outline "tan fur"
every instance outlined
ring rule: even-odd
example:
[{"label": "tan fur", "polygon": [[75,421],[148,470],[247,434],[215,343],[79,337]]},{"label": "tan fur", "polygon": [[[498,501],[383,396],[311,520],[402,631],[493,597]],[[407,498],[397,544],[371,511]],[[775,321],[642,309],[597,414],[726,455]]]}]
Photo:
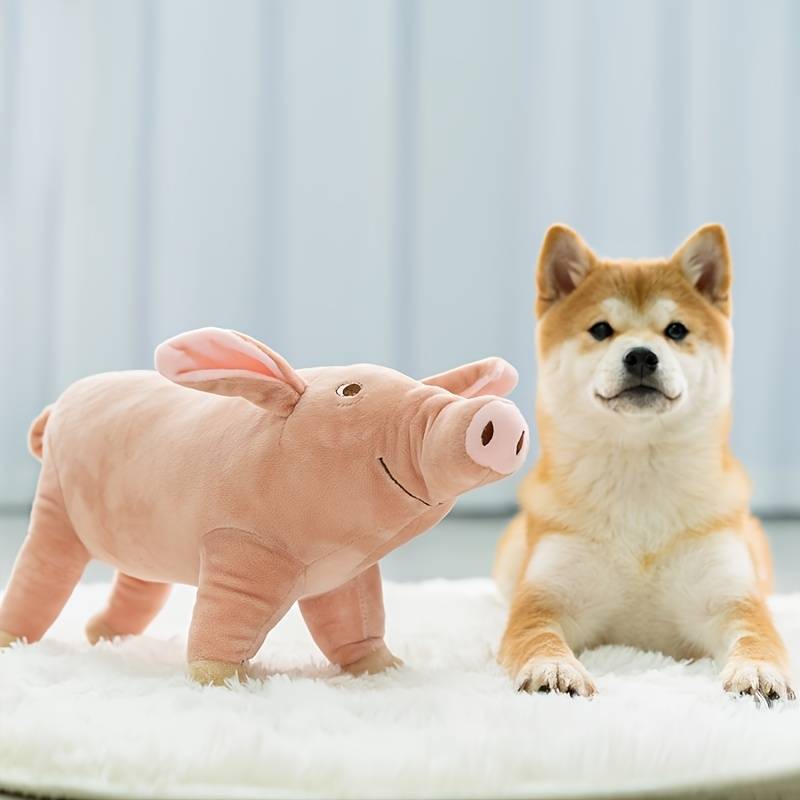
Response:
[{"label": "tan fur", "polygon": [[514,596],[509,623],[504,634],[500,649],[500,662],[509,669],[518,670],[535,654],[540,657],[554,658],[571,655],[569,649],[560,634],[552,629],[557,619],[557,611],[549,602],[547,596],[530,587],[520,587]]},{"label": "tan fur", "polygon": [[[687,284],[678,265],[673,260],[648,260],[644,261],[596,261],[594,269],[581,286],[579,292],[574,292],[549,310],[548,324],[541,326],[538,341],[540,354],[547,355],[555,345],[584,331],[595,321],[596,307],[600,300],[610,297],[626,300],[635,308],[643,308],[656,297],[667,297],[675,301],[681,308],[684,322],[699,336],[728,351],[730,345],[724,313],[712,307]],[[600,347],[601,343],[587,342],[587,347]]]},{"label": "tan fur", "polygon": [[770,614],[762,596],[754,596],[735,603],[730,613],[731,623],[742,631],[743,635],[737,640],[731,650],[731,657],[744,660],[772,662],[784,669],[788,669],[788,660],[786,650],[772,622]]},{"label": "tan fur", "polygon": [[758,519],[748,513],[742,521],[740,529],[745,540],[755,569],[758,583],[759,594],[763,597],[768,596],[774,590],[774,572],[772,555],[767,537]]},{"label": "tan fur", "polygon": [[[643,570],[650,569],[679,550],[683,545],[713,533],[728,529],[741,531],[744,538],[746,529],[745,522],[748,513],[740,510],[719,517],[706,520],[701,524],[684,530],[678,533],[673,537],[662,547],[654,551],[644,553],[639,557]],[[761,552],[752,554],[761,557]]]},{"label": "tan fur", "polygon": [[[668,259],[606,261],[597,257],[577,234],[561,224],[547,231],[537,269],[539,388],[536,413],[541,457],[519,489],[520,509],[498,544],[493,576],[512,607],[498,657],[521,689],[559,689],[590,695],[594,687],[572,651],[613,642],[661,650],[680,658],[711,655],[724,662],[723,683],[728,690],[791,697],[786,655],[764,600],[772,585],[772,566],[767,539],[758,521],[748,512],[749,482],[729,448],[730,408],[725,402],[732,345],[730,322],[730,258],[724,230],[714,225],[701,228]],[[655,343],[682,371],[684,396],[677,396],[677,411],[644,420],[598,409],[581,400],[588,387],[576,381],[576,358],[594,366],[611,355],[608,342],[588,335],[589,329],[616,308],[622,309],[613,336],[630,337],[632,345]],[[664,325],[680,320],[691,332],[684,340],[666,340]],[[567,679],[551,679],[564,666]]]}]

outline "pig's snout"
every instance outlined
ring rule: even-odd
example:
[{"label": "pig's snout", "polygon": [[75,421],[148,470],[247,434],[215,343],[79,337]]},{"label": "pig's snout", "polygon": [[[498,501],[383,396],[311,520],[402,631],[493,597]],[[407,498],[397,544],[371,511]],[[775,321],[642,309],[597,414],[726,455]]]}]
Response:
[{"label": "pig's snout", "polygon": [[453,400],[437,394],[439,401],[445,400],[432,421],[428,418],[425,435],[421,449],[420,468],[429,496],[435,500],[455,497],[471,489],[511,474],[521,467],[527,454],[529,434],[528,426],[519,410],[511,401],[494,397],[481,397]]},{"label": "pig's snout", "polygon": [[466,433],[466,450],[471,459],[483,467],[487,467],[500,474],[509,475],[517,470],[522,464],[527,454],[529,442],[529,431],[526,421],[516,406],[511,402],[497,399],[483,405],[476,413],[468,426]]}]

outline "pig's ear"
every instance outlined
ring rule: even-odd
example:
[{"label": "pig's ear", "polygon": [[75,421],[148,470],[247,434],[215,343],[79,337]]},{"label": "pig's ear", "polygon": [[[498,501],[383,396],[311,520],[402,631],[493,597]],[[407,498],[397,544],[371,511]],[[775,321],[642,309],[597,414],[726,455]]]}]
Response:
[{"label": "pig's ear", "polygon": [[298,373],[278,354],[256,340],[235,331],[215,328],[203,328],[180,334],[160,344],[155,350],[155,365],[158,372],[175,383],[203,391],[228,396],[240,396],[261,407],[284,416],[289,415],[307,385]]},{"label": "pig's ear", "polygon": [[518,383],[518,374],[516,369],[502,358],[496,357],[491,357],[459,367],[449,371],[423,379],[422,383],[443,388],[455,394],[468,398],[484,395],[495,395],[504,396],[510,393]]}]

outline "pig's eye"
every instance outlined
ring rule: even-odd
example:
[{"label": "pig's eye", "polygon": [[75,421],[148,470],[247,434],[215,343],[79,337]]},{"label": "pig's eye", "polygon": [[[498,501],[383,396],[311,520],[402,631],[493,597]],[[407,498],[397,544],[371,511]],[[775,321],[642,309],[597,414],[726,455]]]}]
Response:
[{"label": "pig's eye", "polygon": [[362,387],[359,383],[351,382],[340,385],[336,390],[336,392],[339,396],[348,397],[353,396],[357,394],[361,391]]}]

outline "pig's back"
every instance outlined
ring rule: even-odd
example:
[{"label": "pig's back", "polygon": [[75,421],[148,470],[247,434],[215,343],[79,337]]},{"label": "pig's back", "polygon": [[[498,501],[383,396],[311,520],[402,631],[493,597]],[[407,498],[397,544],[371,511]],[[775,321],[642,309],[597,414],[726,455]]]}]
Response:
[{"label": "pig's back", "polygon": [[206,531],[232,523],[248,524],[248,501],[239,476],[257,471],[260,456],[274,446],[277,435],[272,418],[243,399],[222,397],[180,387],[149,370],[95,375],[71,385],[55,404],[45,432],[45,459],[55,460],[67,512],[77,534],[93,556],[142,579],[196,583],[199,566],[199,540]]}]

